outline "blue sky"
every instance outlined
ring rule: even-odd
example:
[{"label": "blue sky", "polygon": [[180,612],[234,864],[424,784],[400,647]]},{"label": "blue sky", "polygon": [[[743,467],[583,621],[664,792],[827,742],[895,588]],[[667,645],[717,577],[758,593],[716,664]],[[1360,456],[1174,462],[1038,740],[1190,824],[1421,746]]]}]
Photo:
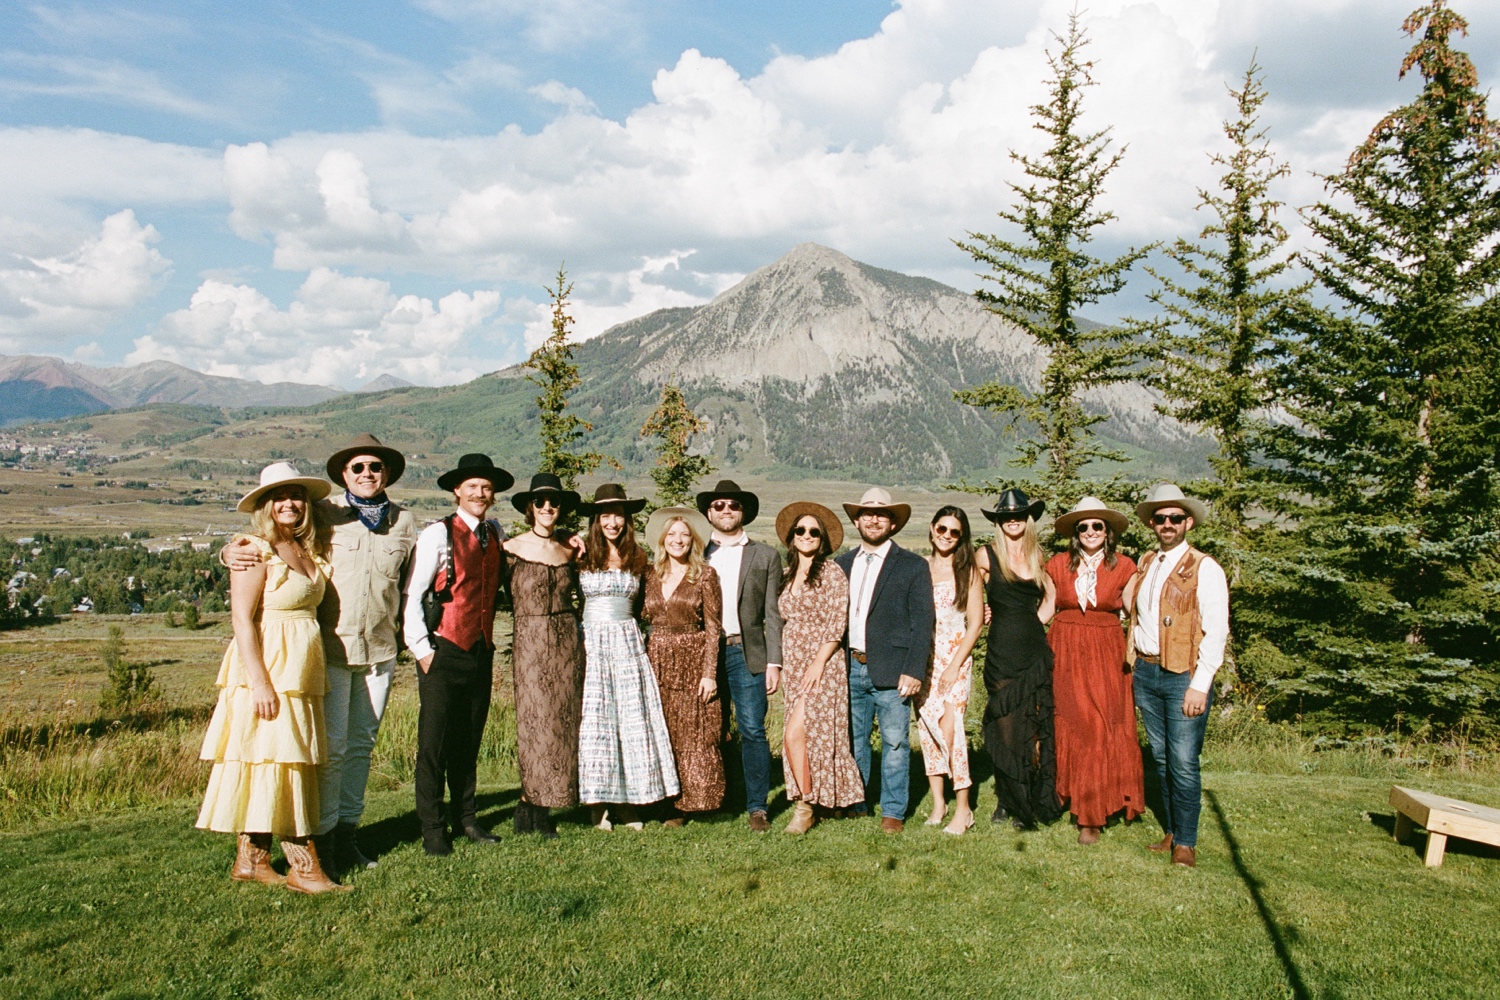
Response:
[{"label": "blue sky", "polygon": [[[1025,108],[1040,96],[1043,49],[1072,6],[1048,0],[823,0],[817,4],[604,0],[375,0],[365,3],[0,3],[0,169],[0,353],[48,353],[103,364],[165,358],[221,374],[354,385],[387,371],[424,383],[455,381],[519,360],[543,321],[539,284],[565,259],[575,279],[583,335],[658,307],[702,301],[806,239],[824,243],[860,259],[973,288],[972,269],[950,240],[990,224],[1016,171],[1006,152],[1033,142]],[[1411,0],[1100,0],[1084,12],[1098,66],[1089,112],[1130,149],[1108,193],[1120,221],[1104,250],[1193,232],[1195,188],[1209,183],[1225,84],[1257,53],[1273,95],[1266,117],[1277,149],[1296,168],[1282,195],[1294,206],[1321,196],[1315,172],[1334,170],[1380,115],[1413,91],[1395,75],[1407,43],[1397,30]],[[1500,3],[1458,3],[1473,29],[1465,44],[1488,82],[1500,66]],[[1142,308],[1147,281],[1099,309],[1101,319]]]}]

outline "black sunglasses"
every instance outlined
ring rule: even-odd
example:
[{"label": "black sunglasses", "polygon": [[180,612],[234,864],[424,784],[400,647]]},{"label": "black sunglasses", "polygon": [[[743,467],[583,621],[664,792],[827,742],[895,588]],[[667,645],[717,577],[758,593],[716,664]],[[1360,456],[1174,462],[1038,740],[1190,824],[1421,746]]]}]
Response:
[{"label": "black sunglasses", "polygon": [[559,502],[550,498],[534,498],[531,502],[531,506],[535,509],[547,509],[560,510],[560,506]]},{"label": "black sunglasses", "polygon": [[793,530],[793,534],[799,537],[804,536],[808,536],[814,539],[818,539],[822,537],[821,529],[817,527],[809,527],[798,525]]},{"label": "black sunglasses", "polygon": [[737,501],[724,499],[720,499],[713,502],[709,505],[709,509],[722,512],[725,511],[741,511],[742,505]]},{"label": "black sunglasses", "polygon": [[348,470],[357,475],[362,473],[367,469],[373,473],[379,473],[383,471],[385,467],[383,462],[379,461],[372,461],[370,462],[353,462],[348,465]]},{"label": "black sunglasses", "polygon": [[1152,525],[1163,525],[1169,522],[1174,525],[1181,525],[1187,519],[1188,515],[1184,514],[1159,514],[1153,514],[1152,519]]},{"label": "black sunglasses", "polygon": [[1085,521],[1077,524],[1075,530],[1078,533],[1095,532],[1102,532],[1106,530],[1106,526],[1104,522],[1100,521]]}]

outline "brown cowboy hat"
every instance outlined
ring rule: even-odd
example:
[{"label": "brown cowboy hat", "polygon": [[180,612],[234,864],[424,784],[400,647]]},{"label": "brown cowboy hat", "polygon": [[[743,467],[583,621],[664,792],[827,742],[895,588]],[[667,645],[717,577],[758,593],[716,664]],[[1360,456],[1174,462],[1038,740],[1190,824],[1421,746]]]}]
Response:
[{"label": "brown cowboy hat", "polygon": [[343,472],[349,461],[357,455],[371,455],[381,459],[386,466],[387,486],[394,485],[404,472],[406,463],[403,455],[395,449],[385,446],[372,434],[365,432],[357,435],[344,447],[332,454],[327,461],[328,478],[339,487],[345,487]]},{"label": "brown cowboy hat", "polygon": [[632,516],[643,509],[648,501],[644,498],[628,498],[624,487],[616,483],[605,483],[596,488],[592,501],[580,503],[578,507],[579,512],[589,518],[610,509],[618,510],[626,516]]},{"label": "brown cowboy hat", "polygon": [[759,507],[759,499],[756,494],[743,490],[733,481],[725,479],[718,482],[714,489],[698,492],[696,500],[699,511],[706,515],[710,504],[717,499],[730,499],[740,503],[744,513],[743,524],[747,525],[756,519]]},{"label": "brown cowboy hat", "polygon": [[866,491],[858,503],[845,502],[843,506],[851,522],[856,521],[861,510],[885,511],[893,520],[893,533],[899,533],[909,521],[911,510],[910,504],[900,503],[893,503],[889,492],[879,487],[874,487]]},{"label": "brown cowboy hat", "polygon": [[494,465],[493,461],[487,455],[480,453],[471,453],[461,456],[455,468],[439,476],[437,483],[440,490],[451,491],[469,479],[481,478],[490,481],[495,493],[503,492],[514,484],[514,477],[507,471]]},{"label": "brown cowboy hat", "polygon": [[836,551],[843,545],[844,531],[835,513],[825,506],[813,502],[803,501],[789,504],[778,513],[776,520],[776,534],[779,541],[785,541],[793,527],[805,516],[813,516],[817,520],[829,542],[831,551]]}]

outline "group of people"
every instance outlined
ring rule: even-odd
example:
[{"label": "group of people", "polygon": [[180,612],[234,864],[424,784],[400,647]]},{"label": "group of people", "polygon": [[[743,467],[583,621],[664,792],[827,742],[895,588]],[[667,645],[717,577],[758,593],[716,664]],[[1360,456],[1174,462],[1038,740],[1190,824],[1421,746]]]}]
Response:
[{"label": "group of people", "polygon": [[[587,499],[544,472],[510,498],[528,529],[511,538],[490,509],[515,480],[483,454],[464,455],[437,483],[454,497],[454,513],[423,528],[385,492],[404,472],[404,456],[365,433],[329,457],[326,480],[274,462],[239,504],[251,528],[225,548],[235,635],[218,674],[220,693],[201,755],[214,764],[197,826],[239,835],[232,877],[312,892],[346,890],[337,875],[376,864],[357,843],[371,756],[401,645],[416,659],[420,703],[414,795],[426,853],[448,855],[453,837],[495,843],[476,815],[476,770],[493,687],[494,619],[504,588],[514,613],[512,653],[520,792],[513,829],[555,838],[554,810],[585,804],[596,829],[643,828],[646,806],[672,827],[720,809],[727,791],[722,743],[731,719],[738,735],[749,828],[768,831],[772,756],[765,728],[769,695],[784,693],[783,768],[791,834],[806,834],[821,818],[878,814],[885,833],[902,833],[908,810],[912,712],[932,796],[928,824],[960,837],[975,823],[965,715],[972,685],[973,651],[986,625],[984,743],[994,767],[998,804],[991,821],[1027,829],[1071,811],[1083,844],[1093,844],[1113,815],[1132,820],[1144,810],[1144,775],[1135,730],[1138,710],[1162,781],[1164,839],[1152,848],[1194,865],[1200,790],[1198,765],[1214,678],[1228,634],[1228,589],[1220,566],[1185,540],[1207,510],[1166,483],[1136,508],[1161,543],[1137,565],[1115,549],[1129,518],[1089,496],[1052,525],[1069,548],[1045,560],[1038,536],[1045,505],[1012,488],[983,514],[997,526],[995,542],[976,549],[964,509],[945,505],[931,519],[926,558],[895,543],[912,512],[879,487],[842,506],[859,539],[844,553],[844,519],[817,502],[790,503],[774,518],[785,557],[744,530],[759,516],[759,497],[726,479],[697,495],[697,505],[652,511],[642,546],[634,527],[647,502],[608,482]],[[271,867],[271,838],[280,837],[288,874]]]}]

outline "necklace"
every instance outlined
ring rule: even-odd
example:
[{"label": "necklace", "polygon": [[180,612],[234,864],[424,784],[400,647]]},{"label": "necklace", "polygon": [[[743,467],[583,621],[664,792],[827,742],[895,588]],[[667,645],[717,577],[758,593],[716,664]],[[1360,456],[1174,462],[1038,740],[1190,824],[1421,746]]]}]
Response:
[{"label": "necklace", "polygon": [[553,529],[544,529],[539,525],[533,525],[531,531],[535,536],[545,539],[551,539],[553,534]]}]

